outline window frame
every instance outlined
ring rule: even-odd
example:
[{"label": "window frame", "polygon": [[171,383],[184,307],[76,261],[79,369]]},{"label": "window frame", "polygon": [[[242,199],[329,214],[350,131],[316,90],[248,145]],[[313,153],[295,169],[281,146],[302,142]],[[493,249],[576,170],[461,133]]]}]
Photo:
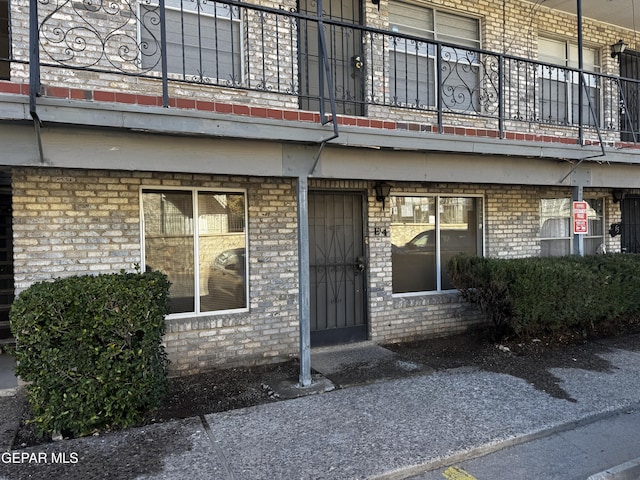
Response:
[{"label": "window frame", "polygon": [[[227,17],[201,11],[200,15],[207,18],[213,18],[231,23],[236,22],[238,30],[238,46],[236,54],[238,59],[238,78],[233,85],[242,85],[245,81],[245,69],[243,66],[243,61],[245,57],[245,32],[243,26],[243,9],[235,5],[230,5],[231,8],[237,8],[238,12],[238,17]],[[172,71],[171,66],[168,61],[168,70],[167,74],[169,78],[179,80],[191,77],[209,79],[218,83],[231,81],[232,77],[226,78],[222,75],[221,79],[214,75],[203,75],[199,73],[190,73],[183,70],[181,66],[179,71]],[[137,7],[137,13],[139,21],[137,23],[137,32],[138,44],[141,48],[143,41],[143,23],[142,9],[145,8],[151,9],[160,8],[159,4],[150,2],[151,3],[139,3]],[[144,67],[144,55],[140,54],[138,62],[139,68],[143,69],[153,76],[160,76],[162,73],[162,61],[161,56],[157,63],[151,67]],[[198,15],[198,4],[203,0],[196,0],[197,4],[189,9],[178,6],[165,5],[165,11],[171,11],[176,12],[180,15]],[[185,44],[175,44],[184,51]],[[184,31],[177,30],[176,33],[184,36]],[[174,0],[182,5],[184,0]],[[218,6],[215,6],[213,10],[217,12]],[[155,39],[160,44],[161,38]],[[217,38],[212,40],[217,44]],[[219,2],[212,1],[212,5]],[[199,40],[208,40],[204,37]],[[167,3],[171,3],[171,0],[167,0]]]},{"label": "window frame", "polygon": [[[246,189],[240,188],[190,187],[170,186],[151,184],[140,187],[139,194],[139,204],[140,224],[141,270],[146,271],[146,242],[145,229],[144,206],[143,200],[145,192],[190,192],[193,210],[193,231],[191,235],[193,239],[194,277],[194,311],[173,313],[167,314],[167,319],[190,318],[234,313],[249,312],[250,277],[249,272],[249,259],[248,194]],[[245,272],[245,307],[221,310],[201,311],[200,289],[201,265],[194,260],[199,258],[200,245],[198,240],[200,236],[200,222],[195,220],[199,217],[198,197],[199,193],[211,193],[244,195],[244,212]],[[214,261],[213,257],[210,262]]]},{"label": "window frame", "polygon": [[[568,242],[569,246],[567,255],[574,255],[574,247],[573,238],[574,238],[572,222],[573,222],[573,201],[571,197],[560,196],[556,197],[546,197],[540,198],[539,206],[540,210],[540,224],[538,236],[540,243],[540,257],[551,257],[557,255],[542,255],[542,241],[550,242],[559,240]],[[542,218],[542,202],[545,200],[560,200],[560,199],[568,201],[569,205],[569,215],[561,218],[567,218],[569,225],[568,229],[569,235],[565,237],[542,237],[542,229],[543,225]],[[602,216],[600,220],[602,233],[598,235],[593,235],[589,232],[586,234],[582,235],[584,240],[591,240],[600,239],[602,244],[606,245],[606,197],[603,196],[585,198],[584,201],[588,202],[593,201],[602,201]],[[592,255],[595,253],[589,253],[585,252],[585,255]],[[592,221],[589,217],[588,224]],[[590,203],[589,208],[593,209]]]},{"label": "window frame", "polygon": [[[430,290],[394,293],[392,284],[392,297],[396,298],[443,294],[458,291],[455,289],[442,289],[442,275],[443,271],[442,267],[441,248],[441,223],[440,200],[443,198],[467,198],[480,199],[481,205],[476,214],[480,217],[476,228],[477,236],[477,241],[481,241],[482,246],[481,251],[478,255],[485,256],[486,248],[485,229],[486,221],[486,199],[484,194],[470,194],[440,193],[432,194],[428,193],[396,192],[392,191],[389,196],[389,200],[393,197],[430,198],[434,199],[435,213],[435,229],[436,241],[435,252],[436,268],[435,272],[436,280],[436,290]],[[393,228],[394,222],[390,221],[390,235]],[[389,202],[389,209],[391,209],[391,199]],[[392,262],[392,271],[393,269],[393,260]]]},{"label": "window frame", "polygon": [[[412,48],[406,48],[413,40],[392,35],[387,48],[389,61],[391,62],[392,57],[403,56],[407,58],[406,65],[417,63],[409,60],[423,58],[427,60],[427,74],[432,68],[433,85],[427,85],[427,94],[428,98],[433,90],[433,96],[420,104],[413,103],[407,98],[393,102],[392,106],[423,108],[434,108],[438,106],[441,73],[438,69],[437,55],[438,51],[437,44],[442,42],[476,50],[482,49],[482,27],[481,18],[471,15],[463,15],[457,12],[420,5],[410,1],[400,0],[392,0],[393,3],[431,11],[433,25],[418,29],[410,26],[392,22],[391,12],[388,16],[388,22],[392,33],[413,36],[413,33],[406,33],[395,27],[406,27],[421,31],[425,45]],[[478,35],[476,40],[454,35],[439,30],[439,15],[446,15],[455,16],[476,22]],[[473,51],[447,46],[443,46],[440,52],[441,62],[451,51],[457,57],[458,52]],[[474,54],[475,60],[469,64],[478,69],[476,84],[479,89],[481,85],[480,64],[480,53]],[[390,90],[396,83],[395,69],[392,70],[390,62],[389,75],[390,97],[394,98]],[[448,108],[452,111],[468,112],[469,108],[462,108],[458,109],[448,106],[443,103],[443,107]],[[470,99],[470,104],[476,113],[478,110]],[[404,84],[408,86],[410,78],[404,79]],[[394,86],[395,97],[400,98]],[[460,60],[451,63],[460,64]],[[475,45],[465,45],[468,43],[475,43]],[[439,37],[447,37],[443,40]]]},{"label": "window frame", "polygon": [[[578,54],[578,45],[573,43],[568,39],[556,38],[542,34],[538,38],[538,61],[543,64],[538,65],[536,76],[540,84],[539,88],[544,89],[543,82],[549,82],[552,90],[554,84],[560,84],[564,90],[564,114],[567,122],[562,122],[560,118],[546,117],[542,116],[544,109],[544,97],[541,91],[539,107],[540,113],[540,119],[545,123],[561,125],[577,125],[580,108],[589,108],[589,98],[584,98],[585,106],[578,105],[578,100],[575,96],[574,89],[578,89],[580,84],[579,74],[573,70],[577,68],[578,59],[571,56],[574,51]],[[602,61],[600,49],[596,47],[583,46],[583,53],[592,52],[597,63],[588,62],[584,69],[587,91],[583,93],[587,96],[592,89],[597,93],[597,103],[593,106],[597,118],[592,117],[590,109],[588,111],[588,118],[583,120],[585,126],[596,128],[602,124],[603,118],[603,91],[600,81],[600,77],[594,76],[602,72]],[[541,55],[540,40],[555,43],[562,46],[564,51],[563,58]],[[550,70],[549,66],[556,67],[554,73],[550,72],[545,74],[544,69]],[[554,112],[553,105],[550,104],[550,113]],[[556,114],[561,112],[555,109]],[[578,111],[574,112],[576,106]]]}]

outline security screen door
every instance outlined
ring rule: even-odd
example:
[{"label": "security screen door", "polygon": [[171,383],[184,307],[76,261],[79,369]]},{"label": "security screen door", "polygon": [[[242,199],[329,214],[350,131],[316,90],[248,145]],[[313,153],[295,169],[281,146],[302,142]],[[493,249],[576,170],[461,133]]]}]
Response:
[{"label": "security screen door", "polygon": [[12,218],[12,193],[9,185],[5,186],[5,182],[10,182],[10,178],[1,175],[0,178],[0,341],[11,342],[12,334],[10,329],[9,314],[14,297],[13,247]]},{"label": "security screen door", "polygon": [[361,193],[341,192],[310,192],[309,197],[310,284],[311,290],[311,345],[316,346],[352,342],[367,339],[366,300],[366,263],[363,227],[363,212],[364,198]]},{"label": "security screen door", "polygon": [[[621,85],[624,104],[620,112],[620,118],[621,140],[626,141],[638,141],[640,134],[640,88],[636,81],[628,81],[622,80]],[[635,80],[640,79],[640,52],[625,50],[620,56],[620,77],[627,78]]]},{"label": "security screen door", "polygon": [[[340,25],[324,24],[324,34],[331,73],[331,79],[336,100],[337,114],[364,115],[364,101],[363,97],[365,68],[362,41],[362,32],[349,24],[356,26],[361,24],[361,11],[360,0],[323,0],[323,14],[325,18],[350,25]],[[299,52],[299,60],[300,108],[305,110],[320,111],[320,102],[319,69],[324,67],[320,65],[317,22],[301,19],[298,30]],[[317,0],[299,0],[299,13],[311,16],[317,16]],[[330,114],[329,92],[326,80],[324,82],[325,111]]]},{"label": "security screen door", "polygon": [[624,198],[621,202],[622,231],[621,246],[622,251],[628,253],[640,253],[640,197],[629,196]]}]

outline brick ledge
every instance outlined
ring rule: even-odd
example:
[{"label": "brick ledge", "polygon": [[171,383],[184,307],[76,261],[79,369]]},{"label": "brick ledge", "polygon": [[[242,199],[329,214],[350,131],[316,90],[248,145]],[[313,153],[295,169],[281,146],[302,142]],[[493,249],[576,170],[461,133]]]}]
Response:
[{"label": "brick ledge", "polygon": [[[270,119],[287,121],[320,123],[320,113],[307,111],[266,108],[238,104],[171,97],[168,105],[173,108]],[[43,86],[43,97],[63,99],[125,104],[141,106],[162,107],[162,97],[158,96],[108,91],[79,89],[65,87]],[[438,125],[391,121],[338,115],[338,125],[353,126],[368,128],[433,133],[438,133]],[[555,143],[570,145],[579,145],[576,137],[567,137],[506,131],[503,139],[530,142]],[[471,137],[501,138],[498,130],[457,126],[443,126],[443,134]],[[0,81],[0,94],[29,95],[29,84],[7,81]],[[640,145],[629,142],[605,142],[606,147],[639,149]],[[584,146],[600,146],[599,142],[585,139]]]}]

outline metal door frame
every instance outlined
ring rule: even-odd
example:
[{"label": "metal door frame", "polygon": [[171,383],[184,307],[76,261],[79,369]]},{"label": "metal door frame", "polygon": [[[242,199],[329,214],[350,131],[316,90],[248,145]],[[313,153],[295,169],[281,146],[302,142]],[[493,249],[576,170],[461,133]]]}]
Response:
[{"label": "metal door frame", "polygon": [[[638,85],[628,82],[624,82],[621,93],[624,104],[619,117],[621,136],[621,141],[636,141],[636,137],[640,130],[640,93],[638,90]],[[627,49],[621,53],[619,58],[620,76],[640,80],[640,52]],[[631,71],[626,71],[629,66]]]},{"label": "metal door frame", "polygon": [[[368,205],[368,190],[357,189],[309,188],[309,195],[310,199],[314,194],[349,195],[356,195],[360,198],[361,214],[362,215],[361,236],[362,253],[365,258],[365,269],[362,274],[364,277],[362,283],[362,312],[364,324],[362,331],[356,331],[356,327],[348,327],[340,334],[335,331],[339,329],[317,330],[311,332],[311,346],[315,347],[327,345],[336,345],[350,343],[360,341],[364,341],[370,338],[371,328],[369,316],[369,270],[370,260],[369,247],[367,239]],[[315,318],[315,311],[310,314]],[[353,330],[350,332],[345,331],[349,328]],[[310,249],[315,247],[310,244]],[[309,268],[311,271],[311,264]]]},{"label": "metal door frame", "polygon": [[[621,251],[628,253],[640,253],[640,195],[629,195],[622,199],[620,209],[621,207]],[[626,207],[629,205],[624,205],[632,202],[638,204],[638,208],[633,208],[634,211],[629,211]],[[635,220],[635,223],[628,223],[629,218]]]},{"label": "metal door frame", "polygon": [[6,235],[6,244],[3,250],[3,256],[5,260],[0,261],[0,275],[7,285],[1,285],[6,288],[0,290],[2,297],[2,302],[0,302],[0,345],[5,344],[14,344],[15,341],[10,330],[9,313],[12,304],[15,299],[14,290],[15,286],[13,248],[13,211],[12,204],[13,192],[11,186],[10,175],[0,174],[0,194],[8,200],[8,203],[4,205],[4,210],[2,213],[5,222],[3,235]]}]

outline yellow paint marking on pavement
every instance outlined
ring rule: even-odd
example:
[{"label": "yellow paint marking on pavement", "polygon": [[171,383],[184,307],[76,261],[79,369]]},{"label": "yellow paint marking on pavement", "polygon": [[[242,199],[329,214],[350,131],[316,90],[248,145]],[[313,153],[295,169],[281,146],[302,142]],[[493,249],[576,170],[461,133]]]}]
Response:
[{"label": "yellow paint marking on pavement", "polygon": [[442,475],[449,480],[477,480],[475,477],[459,467],[450,467],[444,471]]}]

